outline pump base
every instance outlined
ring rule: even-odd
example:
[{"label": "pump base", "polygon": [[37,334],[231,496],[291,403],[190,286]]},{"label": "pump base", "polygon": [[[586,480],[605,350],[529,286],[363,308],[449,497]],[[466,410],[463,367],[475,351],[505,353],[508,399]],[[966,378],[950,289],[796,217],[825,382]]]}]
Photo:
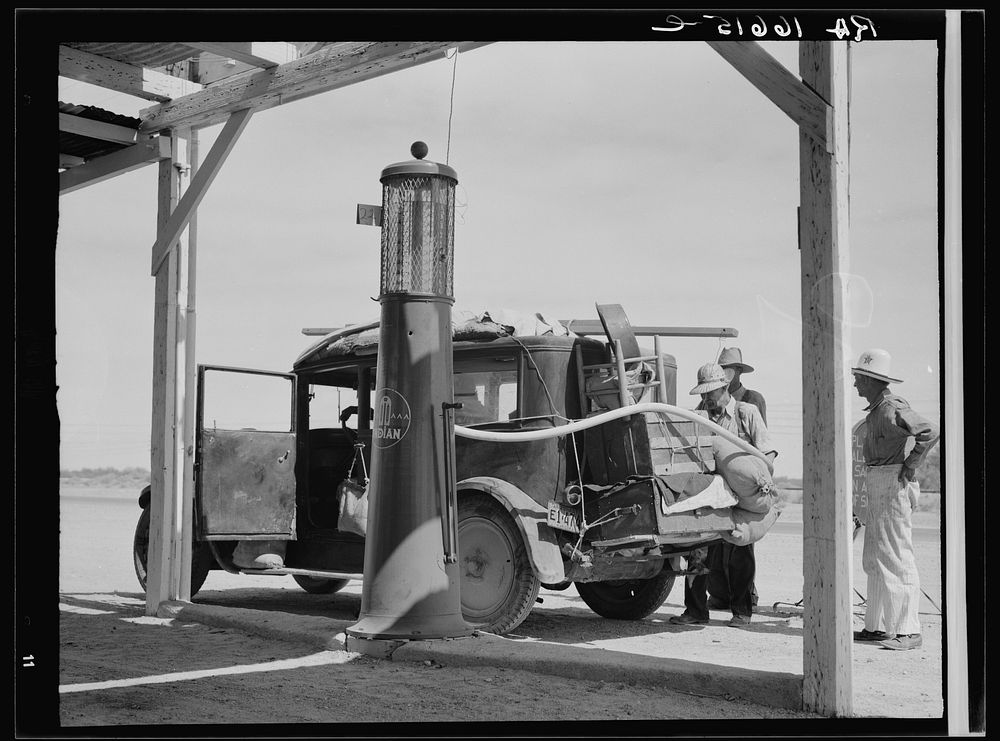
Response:
[{"label": "pump base", "polygon": [[[362,654],[382,659],[390,659],[397,649],[414,640],[453,640],[450,638],[441,638],[433,639],[423,638],[407,640],[392,639],[392,640],[365,638],[347,635],[344,642],[345,649],[350,652]],[[454,640],[476,637],[472,635],[458,637]]]},{"label": "pump base", "polygon": [[379,615],[365,615],[355,624],[345,630],[348,640],[352,638],[371,640],[392,641],[406,641],[468,637],[477,629],[463,621],[461,615],[444,614],[440,615],[422,615],[398,617]]}]

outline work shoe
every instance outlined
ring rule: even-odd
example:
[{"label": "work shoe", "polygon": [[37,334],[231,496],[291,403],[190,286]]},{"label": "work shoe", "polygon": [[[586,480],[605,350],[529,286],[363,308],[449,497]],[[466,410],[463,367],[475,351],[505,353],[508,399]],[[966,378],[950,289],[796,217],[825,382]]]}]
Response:
[{"label": "work shoe", "polygon": [[922,638],[920,634],[899,634],[893,638],[879,642],[883,647],[894,650],[909,650],[917,648],[922,645]]},{"label": "work shoe", "polygon": [[892,638],[892,636],[880,630],[870,631],[866,629],[862,629],[861,631],[854,631],[854,640],[859,642],[876,641],[880,642]]},{"label": "work shoe", "polygon": [[679,615],[673,616],[668,620],[672,624],[681,625],[704,624],[708,623],[708,619],[702,619],[698,618],[686,611]]},{"label": "work shoe", "polygon": [[715,597],[709,597],[707,601],[707,606],[709,610],[725,610],[729,609],[729,604],[725,601],[719,598]]},{"label": "work shoe", "polygon": [[751,620],[750,616],[738,615],[733,615],[731,619],[727,622],[728,627],[745,627],[751,625]]}]

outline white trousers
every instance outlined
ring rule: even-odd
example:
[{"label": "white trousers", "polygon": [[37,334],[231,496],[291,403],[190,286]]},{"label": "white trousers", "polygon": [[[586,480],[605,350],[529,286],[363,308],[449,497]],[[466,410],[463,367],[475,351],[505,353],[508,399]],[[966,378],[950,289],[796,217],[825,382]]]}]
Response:
[{"label": "white trousers", "polygon": [[902,465],[868,467],[866,474],[868,500],[863,547],[863,567],[867,577],[865,629],[870,631],[883,630],[888,634],[920,634],[919,609],[921,591],[912,542],[911,516],[921,493],[917,481],[901,483],[898,478]]}]

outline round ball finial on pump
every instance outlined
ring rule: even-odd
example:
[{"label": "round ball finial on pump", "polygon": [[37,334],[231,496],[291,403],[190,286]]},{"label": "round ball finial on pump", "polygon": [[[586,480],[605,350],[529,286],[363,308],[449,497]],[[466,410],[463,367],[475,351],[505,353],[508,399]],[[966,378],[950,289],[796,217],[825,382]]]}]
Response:
[{"label": "round ball finial on pump", "polygon": [[428,153],[428,148],[427,144],[421,141],[416,141],[411,145],[410,152],[415,159],[422,160]]}]

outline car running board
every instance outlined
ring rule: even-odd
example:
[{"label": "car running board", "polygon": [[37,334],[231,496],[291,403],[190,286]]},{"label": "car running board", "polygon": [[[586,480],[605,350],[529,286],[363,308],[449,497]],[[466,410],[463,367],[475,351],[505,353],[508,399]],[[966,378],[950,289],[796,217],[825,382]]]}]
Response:
[{"label": "car running board", "polygon": [[290,575],[306,576],[315,578],[326,579],[338,579],[359,580],[363,580],[363,574],[311,569],[305,569],[285,567],[277,568],[258,569],[240,568],[239,573],[251,575],[273,575],[277,576]]}]

